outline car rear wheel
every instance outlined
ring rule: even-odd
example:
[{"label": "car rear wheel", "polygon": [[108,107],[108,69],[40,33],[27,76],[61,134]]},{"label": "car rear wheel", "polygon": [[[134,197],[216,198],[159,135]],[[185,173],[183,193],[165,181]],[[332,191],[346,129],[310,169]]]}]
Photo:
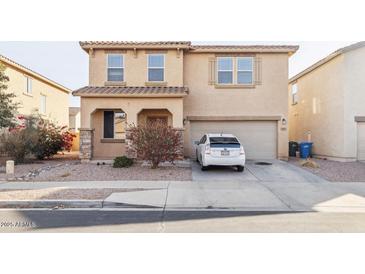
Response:
[{"label": "car rear wheel", "polygon": [[202,171],[206,171],[208,168],[209,167],[205,166],[201,165],[201,169]]},{"label": "car rear wheel", "polygon": [[244,170],[244,166],[237,166],[237,171],[239,172],[243,172]]},{"label": "car rear wheel", "polygon": [[200,163],[199,162],[198,151],[196,149],[196,162]]}]

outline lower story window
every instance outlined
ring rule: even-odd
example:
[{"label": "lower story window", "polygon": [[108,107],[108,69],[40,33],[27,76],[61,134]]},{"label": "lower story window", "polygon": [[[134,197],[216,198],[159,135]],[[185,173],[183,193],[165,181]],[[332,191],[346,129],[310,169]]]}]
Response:
[{"label": "lower story window", "polygon": [[46,112],[46,96],[41,94],[40,97],[40,112],[41,114],[45,114]]},{"label": "lower story window", "polygon": [[104,111],[104,129],[103,138],[116,139],[125,139],[125,131],[126,115],[124,112],[120,111]]}]

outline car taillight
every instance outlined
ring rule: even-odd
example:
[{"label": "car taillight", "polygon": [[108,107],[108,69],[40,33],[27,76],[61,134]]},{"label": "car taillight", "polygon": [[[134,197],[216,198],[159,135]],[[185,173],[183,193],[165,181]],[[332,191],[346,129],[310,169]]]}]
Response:
[{"label": "car taillight", "polygon": [[244,155],[245,153],[243,146],[240,146],[240,155]]},{"label": "car taillight", "polygon": [[206,145],[205,148],[205,154],[210,154],[211,152],[210,145]]}]

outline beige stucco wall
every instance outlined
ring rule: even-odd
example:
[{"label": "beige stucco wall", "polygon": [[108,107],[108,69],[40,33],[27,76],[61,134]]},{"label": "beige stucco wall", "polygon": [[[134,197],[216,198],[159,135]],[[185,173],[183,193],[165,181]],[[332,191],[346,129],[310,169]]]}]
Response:
[{"label": "beige stucco wall", "polygon": [[[262,62],[261,69],[262,80],[260,85],[250,88],[218,89],[213,85],[208,85],[209,65],[209,59],[216,55],[208,53],[186,53],[178,55],[176,50],[167,50],[165,61],[166,66],[165,75],[167,86],[188,86],[189,94],[183,98],[139,98],[131,97],[127,98],[117,97],[113,98],[97,97],[91,98],[85,97],[81,98],[81,128],[103,128],[97,116],[94,120],[91,115],[98,109],[115,109],[119,108],[127,113],[127,122],[136,124],[144,119],[144,115],[137,116],[142,109],[167,109],[172,115],[169,120],[173,127],[184,128],[185,155],[190,155],[190,123],[185,119],[189,116],[204,116],[208,117],[215,116],[278,117],[288,119],[288,99],[287,95],[288,77],[288,53],[272,53],[258,54]],[[137,58],[133,50],[127,50],[123,52],[125,58],[125,81],[127,86],[145,86],[147,79],[147,55],[145,50],[137,50]],[[107,71],[106,64],[108,51],[100,50],[94,50],[90,56],[89,81],[91,86],[105,86]],[[288,128],[279,121],[277,128],[278,158],[286,158],[288,154]],[[99,144],[98,140],[94,140],[94,146],[98,146],[96,150],[96,155],[100,156],[99,149],[108,146],[107,151],[112,151],[114,144]],[[96,130],[95,135],[96,139],[100,137]]]},{"label": "beige stucco wall", "polygon": [[94,129],[94,136],[93,145],[94,149],[93,154],[93,158],[101,158],[108,159],[123,155],[125,152],[125,143],[104,143],[100,140],[102,139],[103,121],[102,110],[107,109],[122,109],[126,114],[127,124],[133,124],[137,125],[139,120],[143,119],[144,115],[139,115],[143,109],[155,109],[159,110],[158,113],[161,113],[160,109],[167,109],[172,115],[169,120],[173,127],[179,128],[183,127],[183,98],[117,98],[87,98],[83,97],[81,100],[81,128],[90,128]]},{"label": "beige stucco wall", "polygon": [[[288,74],[288,54],[258,54],[262,61],[262,83],[254,88],[225,89],[217,88],[213,85],[209,85],[209,58],[213,58],[216,55],[205,53],[187,53],[184,58],[184,84],[189,87],[189,95],[184,98],[184,117],[191,116],[278,116],[287,119],[288,115],[288,100],[287,96]],[[283,127],[279,121],[278,126],[278,157],[282,158],[286,158],[288,154],[288,132],[285,126]],[[189,123],[187,123],[185,133],[185,143],[189,143],[190,134]],[[186,154],[190,154],[190,146],[185,146]]]},{"label": "beige stucco wall", "polygon": [[183,128],[183,98],[129,98],[117,97],[113,98],[97,97],[81,97],[81,128],[92,128],[91,115],[95,110],[100,109],[122,109],[126,113],[127,117],[127,123],[138,125],[138,113],[144,109],[167,109],[172,115],[172,126],[178,128]]},{"label": "beige stucco wall", "polygon": [[148,109],[141,111],[138,115],[138,125],[146,125],[148,117],[165,117],[167,118],[167,122],[169,126],[172,126],[172,114],[168,111],[165,109]]},{"label": "beige stucco wall", "polygon": [[94,133],[93,145],[94,149],[93,154],[93,158],[98,159],[112,159],[118,156],[121,156],[125,154],[125,143],[104,143],[101,141],[103,138],[103,111],[99,110],[100,111],[95,111],[92,116],[93,116],[92,125],[93,125]]},{"label": "beige stucco wall", "polygon": [[79,112],[75,115],[71,115],[70,113],[69,118],[69,128],[74,130],[75,131],[79,131],[81,118],[81,112]]},{"label": "beige stucco wall", "polygon": [[7,65],[5,73],[9,78],[7,93],[8,92],[14,93],[16,96],[15,101],[20,103],[18,110],[20,114],[28,115],[40,108],[40,96],[41,94],[46,96],[46,113],[44,114],[44,118],[48,118],[60,125],[69,125],[69,94],[58,89],[36,78],[32,77],[32,95],[26,94],[26,74],[23,72]]},{"label": "beige stucco wall", "polygon": [[[183,58],[184,60],[183,52],[177,53],[177,50],[155,51],[137,50],[137,55],[135,56],[134,50],[128,50],[124,51],[115,51],[116,53],[120,53],[124,55],[124,81],[127,86],[145,86],[145,84],[148,80],[147,75],[147,59],[148,53],[165,53],[165,81],[167,86],[183,86]],[[107,51],[99,49],[100,50],[94,50],[94,54],[89,54],[89,85],[94,86],[104,86],[107,79],[107,53],[112,53],[112,51]]]},{"label": "beige stucco wall", "polygon": [[344,122],[344,135],[345,157],[357,158],[357,124],[354,119],[355,116],[365,116],[365,47],[355,49],[344,54],[344,101],[345,105]]},{"label": "beige stucco wall", "polygon": [[353,157],[346,150],[344,134],[345,128],[345,124],[344,108],[345,108],[343,87],[345,79],[344,68],[344,55],[339,55],[325,64],[319,67],[313,71],[303,76],[297,80],[298,92],[298,96],[299,102],[295,105],[291,105],[291,85],[289,85],[289,139],[295,141],[307,141],[307,132],[311,131],[311,140],[314,142],[313,153],[322,156],[340,158]]}]

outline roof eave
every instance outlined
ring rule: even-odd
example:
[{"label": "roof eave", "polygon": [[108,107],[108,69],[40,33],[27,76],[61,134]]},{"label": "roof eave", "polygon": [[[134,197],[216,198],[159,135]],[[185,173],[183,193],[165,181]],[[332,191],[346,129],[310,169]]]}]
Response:
[{"label": "roof eave", "polygon": [[71,93],[71,90],[57,83],[52,80],[29,69],[19,64],[4,56],[0,56],[0,62],[4,63],[9,66],[23,73],[27,74],[44,82],[56,88],[61,91],[66,93],[69,94]]},{"label": "roof eave", "polygon": [[323,65],[340,55],[348,52],[365,46],[365,41],[362,41],[355,43],[345,47],[341,48],[330,54],[324,58],[318,61],[304,70],[289,79],[289,84],[290,84],[296,81],[305,75],[313,71],[319,67]]},{"label": "roof eave", "polygon": [[120,49],[121,50],[132,50],[136,49],[140,50],[146,49],[144,50],[152,49],[150,50],[170,49],[174,49],[187,50],[191,47],[188,45],[131,45],[99,45],[95,44],[82,45],[80,44],[81,48],[86,52],[89,53],[89,50],[92,49],[116,50]]},{"label": "roof eave", "polygon": [[289,79],[289,82],[290,84],[296,81],[300,78],[309,73],[313,71],[319,67],[325,64],[343,53],[342,51],[337,51],[333,53],[315,63],[299,73]]},{"label": "roof eave", "polygon": [[299,48],[299,46],[294,46],[279,48],[274,49],[269,47],[265,48],[252,48],[248,47],[242,48],[236,47],[238,48],[233,48],[225,47],[219,48],[219,46],[214,47],[210,48],[209,46],[201,48],[192,46],[190,51],[188,52],[191,53],[285,53],[289,54],[289,56],[293,55]]},{"label": "roof eave", "polygon": [[187,96],[185,95],[189,95],[187,93],[175,94],[99,94],[93,93],[87,94],[75,92],[72,93],[73,96],[86,97],[108,98],[109,97],[120,97],[124,98],[128,97],[141,98],[165,98],[163,97],[170,98],[181,98]]}]

